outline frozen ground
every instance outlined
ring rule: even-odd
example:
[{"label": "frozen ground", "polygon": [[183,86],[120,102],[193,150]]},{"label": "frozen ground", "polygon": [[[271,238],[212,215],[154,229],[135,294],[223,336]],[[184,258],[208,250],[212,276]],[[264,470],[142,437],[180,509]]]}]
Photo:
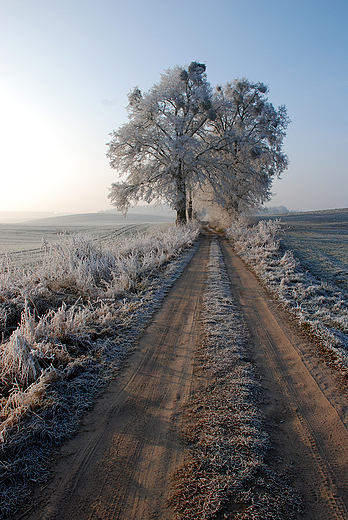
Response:
[{"label": "frozen ground", "polygon": [[[279,219],[260,220],[255,226],[242,219],[232,224],[227,233],[237,252],[255,272],[262,281],[276,296],[282,304],[301,325],[303,329],[310,333],[335,354],[346,364],[348,357],[348,309],[347,292],[340,287],[331,283],[329,278],[343,281],[341,268],[339,278],[336,270],[332,275],[330,265],[326,261],[323,250],[327,252],[331,243],[331,251],[336,254],[335,266],[339,255],[345,267],[348,247],[344,234],[347,230],[347,212],[337,212],[335,220],[330,213],[316,214],[301,215],[301,220],[293,218],[295,223],[289,231]],[[294,251],[287,249],[286,244],[294,244]],[[297,257],[298,251],[302,257],[302,263]],[[310,234],[308,239],[304,233]],[[330,232],[336,229],[336,234]]]},{"label": "frozen ground", "polygon": [[337,286],[345,291],[348,291],[348,209],[341,209],[337,210],[331,210],[282,215],[281,220],[285,227],[284,232],[280,235],[281,241],[281,247],[292,250],[300,261],[303,268],[308,270],[315,276]]},{"label": "frozen ground", "polygon": [[[269,438],[260,408],[262,392],[257,371],[253,362],[249,342],[249,335],[238,304],[232,295],[231,286],[224,259],[217,237],[212,238],[201,312],[202,334],[196,356],[196,377],[201,382],[185,409],[183,435],[190,448],[190,455],[176,474],[176,484],[173,499],[174,507],[180,520],[207,520],[213,518],[255,519],[260,518],[272,520],[296,518],[301,508],[301,499],[280,474],[271,471],[266,462],[267,454],[270,447]],[[230,516],[228,511],[236,513]]]},{"label": "frozen ground", "polygon": [[0,223],[0,255],[16,252],[15,258],[19,260],[29,259],[34,260],[42,256],[42,247],[45,242],[54,243],[58,242],[60,235],[81,233],[95,240],[101,241],[114,235],[129,233],[137,231],[141,232],[152,225],[169,222],[173,222],[174,218],[165,213],[161,213],[158,209],[158,213],[148,214],[129,214],[126,219],[118,212],[110,212],[78,214],[48,217],[20,223]]}]

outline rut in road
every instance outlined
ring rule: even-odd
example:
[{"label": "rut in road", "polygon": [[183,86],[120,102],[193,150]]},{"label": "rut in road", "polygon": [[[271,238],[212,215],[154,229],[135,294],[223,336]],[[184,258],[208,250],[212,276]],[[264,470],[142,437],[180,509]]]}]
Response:
[{"label": "rut in road", "polygon": [[63,520],[126,519],[161,519],[172,518],[167,506],[168,480],[173,468],[180,464],[185,453],[185,448],[176,434],[177,426],[176,415],[192,391],[194,346],[199,336],[198,316],[201,293],[204,283],[205,269],[209,247],[209,239],[205,238],[191,261],[166,298],[127,364],[86,419],[81,432],[62,449],[62,457],[57,466],[54,479],[42,493],[43,504],[25,518],[32,519]]},{"label": "rut in road", "polygon": [[312,352],[312,347],[300,334],[295,332],[273,303],[269,301],[269,296],[261,287],[253,274],[249,272],[226,241],[222,241],[223,250],[234,293],[240,304],[252,337],[252,343],[256,362],[260,369],[263,378],[262,383],[266,399],[264,407],[265,418],[269,425],[269,433],[275,449],[271,463],[279,470],[287,472],[292,468],[292,482],[303,495],[306,508],[305,514],[301,518],[320,520],[348,519],[348,441],[347,420],[344,411],[347,401],[347,391],[340,395],[336,377],[317,355]]}]

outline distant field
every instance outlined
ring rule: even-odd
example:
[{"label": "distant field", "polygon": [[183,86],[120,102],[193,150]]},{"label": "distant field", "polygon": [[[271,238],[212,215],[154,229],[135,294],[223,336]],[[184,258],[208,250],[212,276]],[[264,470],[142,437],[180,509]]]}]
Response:
[{"label": "distant field", "polygon": [[58,240],[59,233],[81,233],[86,234],[96,239],[105,240],[109,238],[114,234],[122,234],[137,230],[141,232],[151,225],[161,223],[174,221],[170,217],[159,215],[145,215],[139,214],[130,216],[125,219],[120,213],[93,213],[44,218],[19,224],[0,224],[0,255],[10,252],[20,260],[21,258],[26,261],[40,256],[43,242],[54,243]]},{"label": "distant field", "polygon": [[262,219],[272,219],[279,218],[287,226],[281,238],[282,245],[286,248],[292,250],[299,259],[302,266],[310,271],[317,277],[329,281],[348,292],[348,209],[340,209],[338,210],[330,210],[282,215],[269,217],[262,217]]}]

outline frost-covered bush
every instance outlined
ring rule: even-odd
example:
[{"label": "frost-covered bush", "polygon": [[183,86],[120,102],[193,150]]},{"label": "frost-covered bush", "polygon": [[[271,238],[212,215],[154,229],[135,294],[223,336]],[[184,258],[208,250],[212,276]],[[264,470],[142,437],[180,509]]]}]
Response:
[{"label": "frost-covered bush", "polygon": [[192,227],[184,227],[168,226],[165,233],[159,229],[153,229],[150,233],[128,237],[120,237],[108,242],[102,246],[96,242],[83,236],[73,235],[62,236],[60,242],[49,247],[41,268],[37,272],[38,279],[37,290],[43,292],[47,291],[68,294],[73,297],[80,297],[85,301],[89,299],[116,297],[126,291],[135,289],[140,279],[149,274],[167,261],[194,240],[195,232]]},{"label": "frost-covered bush", "polygon": [[[198,238],[199,230],[197,226],[168,226],[152,227],[149,232],[110,240],[102,245],[96,241],[80,235],[62,235],[57,244],[46,244],[42,262],[36,267],[22,267],[13,265],[9,256],[3,258],[0,268],[0,323],[3,339],[0,350],[0,386],[3,392],[2,405],[5,409],[8,398],[12,399],[14,391],[23,393],[47,371],[58,370],[66,375],[70,363],[93,352],[93,343],[116,329],[124,330],[130,322],[129,314],[146,300],[146,293],[154,289],[154,283],[159,285],[158,275],[165,264],[179,254],[182,249],[191,245]],[[139,295],[135,304],[133,296]]]},{"label": "frost-covered bush", "polygon": [[239,219],[234,221],[228,229],[226,234],[233,242],[236,248],[243,257],[251,261],[256,260],[262,260],[266,258],[271,258],[279,249],[279,241],[277,235],[281,229],[281,225],[280,220],[259,221],[258,225],[250,226],[248,220],[244,218]]},{"label": "frost-covered bush", "polygon": [[64,302],[69,306],[77,302],[85,304],[92,301],[120,297],[126,292],[137,290],[146,284],[146,279],[154,274],[158,268],[174,257],[185,247],[189,246],[198,236],[198,228],[194,226],[179,226],[168,225],[152,227],[148,233],[134,235],[127,237],[119,237],[102,244],[85,236],[77,235],[61,235],[57,244],[46,244],[41,264],[34,268],[17,266],[11,262],[10,256],[2,260],[0,267],[0,332],[7,336],[16,329],[26,305],[33,309],[41,316],[51,309],[57,310]]},{"label": "frost-covered bush", "polygon": [[250,225],[244,220],[237,220],[228,229],[226,234],[234,246],[235,250],[282,303],[300,323],[304,327],[318,338],[328,348],[334,348],[347,362],[348,354],[348,302],[345,294],[325,281],[318,280],[302,268],[292,251],[284,250],[281,246],[280,234],[282,229],[282,223],[278,220],[260,221],[255,226]]}]

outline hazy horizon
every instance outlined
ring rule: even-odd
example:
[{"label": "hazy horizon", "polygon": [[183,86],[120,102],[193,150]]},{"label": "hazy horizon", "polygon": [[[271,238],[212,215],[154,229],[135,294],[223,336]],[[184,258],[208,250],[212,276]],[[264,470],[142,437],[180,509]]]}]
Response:
[{"label": "hazy horizon", "polygon": [[343,0],[294,0],[290,4],[273,0],[233,0],[229,1],[181,0],[170,4],[152,0],[146,3],[136,0],[127,4],[117,0],[102,0],[98,3],[66,0],[56,3],[43,0],[28,0],[19,4],[10,0],[0,2],[0,108],[2,116],[0,123],[0,211],[39,211],[72,214],[112,209],[107,197],[111,183],[118,180],[117,173],[110,169],[106,154],[110,133],[127,121],[127,93],[136,85],[145,91],[158,82],[164,70],[196,60],[206,64],[208,79],[213,87],[239,77],[266,83],[270,87],[269,100],[276,106],[285,104],[291,121],[284,143],[284,151],[290,158],[290,167],[273,186],[274,195],[269,205],[304,211],[347,207],[348,180],[346,158],[348,131],[348,73],[346,65],[348,56],[348,3]]},{"label": "hazy horizon", "polygon": [[[127,222],[127,215],[125,218],[122,213],[113,208],[104,210],[100,210],[96,212],[71,212],[63,213],[32,211],[0,211],[0,223],[23,223],[41,219],[46,219],[58,217],[64,217],[80,215],[96,215],[104,213],[114,213]],[[166,217],[177,217],[174,211],[167,207],[163,208],[160,206],[155,208],[143,205],[139,205],[128,210],[128,220],[131,220],[133,215],[153,215],[158,217],[162,215]],[[323,208],[311,210],[301,210],[294,208],[288,208],[282,205],[278,206],[267,205],[263,208],[266,210],[265,215],[269,214],[294,213],[319,212],[334,211],[347,210],[348,207]],[[282,208],[283,207],[285,211],[273,212],[273,210]],[[268,209],[270,212],[266,213]]]},{"label": "hazy horizon", "polygon": [[[124,217],[122,213],[111,207],[111,208],[94,212],[64,212],[60,213],[37,211],[0,211],[0,223],[19,223],[33,220],[60,217],[64,217],[78,215],[96,215],[104,213],[114,213],[123,219]],[[156,206],[152,205],[144,205],[140,204],[132,208],[130,208],[128,212],[129,216],[135,215],[139,215],[171,216],[175,217],[175,212],[165,205]]]}]

